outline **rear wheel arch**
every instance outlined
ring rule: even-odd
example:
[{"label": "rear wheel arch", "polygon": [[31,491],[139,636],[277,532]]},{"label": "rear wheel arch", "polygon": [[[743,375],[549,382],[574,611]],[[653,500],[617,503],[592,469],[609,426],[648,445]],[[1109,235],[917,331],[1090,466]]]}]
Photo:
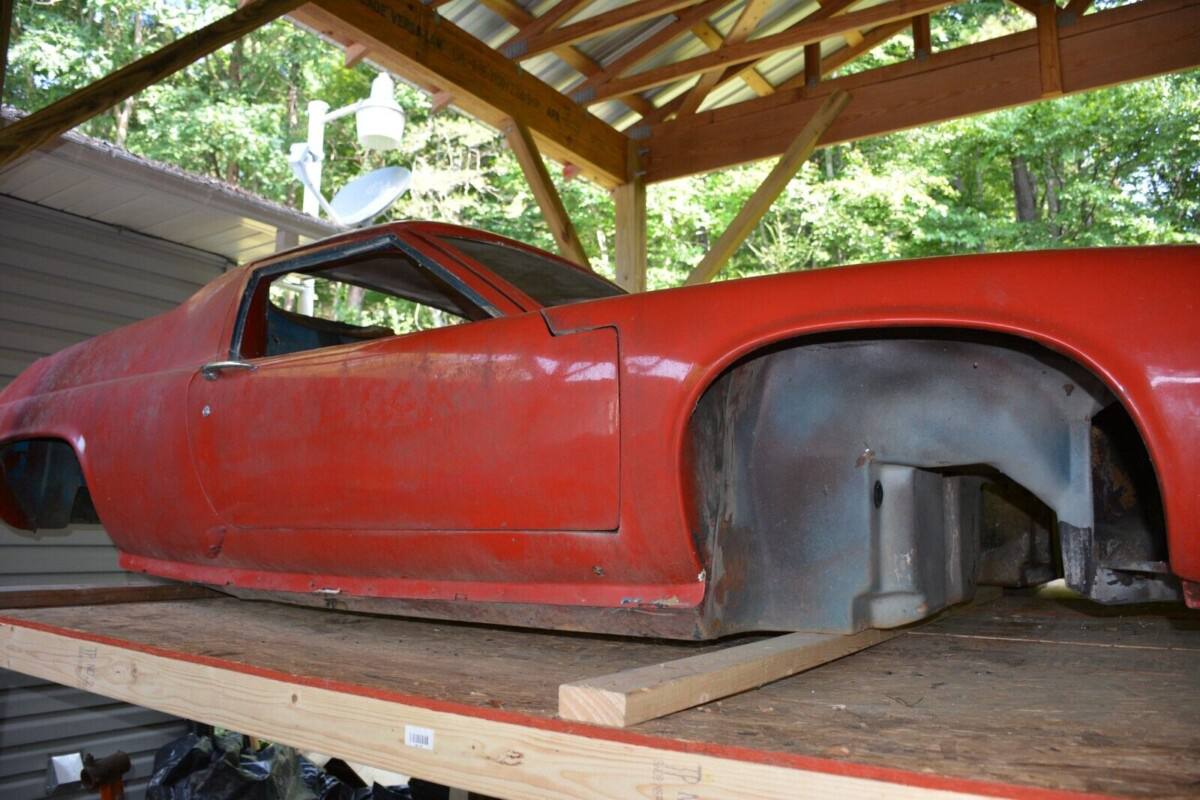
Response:
[{"label": "rear wheel arch", "polygon": [[[1119,539],[1098,537],[1091,457],[1097,446],[1093,419],[1107,418],[1120,433],[1124,468],[1137,461],[1141,503],[1159,508],[1144,514],[1152,529],[1134,536],[1146,541],[1126,554],[1128,563],[1167,560],[1158,484],[1141,429],[1104,381],[1074,360],[1022,337],[956,328],[897,328],[799,337],[754,350],[727,367],[703,391],[688,424],[682,467],[693,536],[711,569],[711,604],[725,629],[772,627],[845,630],[902,623],[955,600],[956,582],[973,581],[977,564],[968,564],[963,575],[934,577],[943,587],[890,617],[880,596],[904,591],[886,580],[887,558],[911,557],[921,546],[903,542],[908,549],[888,557],[889,542],[877,531],[841,530],[896,525],[875,495],[890,482],[923,503],[940,491],[930,477],[940,476],[958,484],[996,474],[1026,488],[1058,514],[1061,529],[1079,541],[1063,548],[1068,583],[1108,603],[1158,598],[1141,590],[1157,576],[1119,572],[1117,577],[1142,588],[1106,590],[1113,577],[1094,554],[1098,547],[1112,548]],[[854,585],[833,608],[824,608],[820,590],[796,589],[795,580]],[[798,552],[786,531],[807,531],[808,542]],[[871,560],[870,566],[846,567],[846,559]],[[941,544],[942,552],[964,545]],[[942,509],[950,520],[949,499]]]}]

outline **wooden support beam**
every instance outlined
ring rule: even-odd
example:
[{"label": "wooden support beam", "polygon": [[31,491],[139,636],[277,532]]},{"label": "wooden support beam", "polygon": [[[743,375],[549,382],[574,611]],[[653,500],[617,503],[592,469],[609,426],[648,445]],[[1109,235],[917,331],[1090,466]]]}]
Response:
[{"label": "wooden support beam", "polygon": [[571,96],[578,102],[586,102],[595,87],[622,75],[627,71],[656,53],[714,13],[729,4],[730,0],[709,0],[682,10],[676,14],[676,20],[614,60],[599,72],[587,78],[571,91]]},{"label": "wooden support beam", "polygon": [[445,90],[437,89],[431,95],[431,113],[435,114],[445,109],[454,102],[454,94]]},{"label": "wooden support beam", "polygon": [[819,83],[822,74],[821,65],[822,56],[820,43],[811,43],[804,46],[804,83],[807,88],[813,88]]},{"label": "wooden support beam", "polygon": [[11,586],[0,588],[0,609],[13,609],[102,605],[108,604],[171,601],[223,597],[221,593],[206,587],[184,583],[103,586],[95,585]]},{"label": "wooden support beam", "polygon": [[[842,66],[869,52],[909,27],[908,20],[900,20],[877,27],[864,36],[863,40],[858,46],[845,46],[822,58],[821,67],[822,80]],[[807,75],[803,72],[779,85],[777,92],[787,92],[795,89],[807,87]]]},{"label": "wooden support beam", "polygon": [[530,39],[524,51],[512,55],[527,58],[551,51],[561,46],[572,44],[649,19],[655,18],[695,4],[697,0],[635,0],[635,2],[563,27],[547,31]]},{"label": "wooden support beam", "polygon": [[1042,98],[1061,96],[1063,92],[1062,71],[1057,17],[1058,9],[1054,0],[1041,0],[1037,13],[1037,26]]},{"label": "wooden support beam", "polygon": [[617,284],[630,292],[643,292],[646,288],[647,250],[647,220],[646,189],[640,173],[639,162],[639,142],[631,141],[628,160],[630,167],[628,181],[615,189],[613,193],[615,208],[615,275]]},{"label": "wooden support beam", "polygon": [[927,59],[932,52],[932,43],[930,17],[927,13],[912,18],[912,32],[914,51],[914,56],[919,62]]},{"label": "wooden support beam", "polygon": [[[735,45],[745,41],[757,26],[768,7],[770,0],[747,0],[740,14],[730,31],[715,48],[710,48],[717,52],[725,47]],[[697,110],[723,76],[724,68],[717,68],[703,73],[697,83],[688,92],[683,102],[676,113],[682,115],[692,114]]]},{"label": "wooden support beam", "polygon": [[869,629],[853,635],[793,633],[719,651],[656,664],[600,677],[559,685],[559,716],[563,719],[613,727],[626,727],[742,692],[805,671],[880,643],[899,635],[902,631]]},{"label": "wooden support beam", "polygon": [[455,106],[499,129],[509,117],[516,120],[535,135],[541,148],[548,156],[580,165],[591,178],[609,188],[625,181],[626,137],[514,63],[415,0],[316,0],[291,15],[306,26],[340,41],[349,40],[369,45],[375,61],[427,89],[435,87],[455,95]]},{"label": "wooden support beam", "polygon": [[569,16],[583,10],[595,0],[559,0],[556,4],[539,17],[534,17],[519,29],[517,33],[501,44],[499,48],[506,56],[513,57],[523,56],[527,50],[526,42],[555,27],[563,20]]},{"label": "wooden support beam", "polygon": [[151,85],[169,76],[229,43],[296,8],[304,0],[255,0],[228,15],[164,47],[14,123],[0,131],[0,168],[41,145],[52,140]]},{"label": "wooden support beam", "polygon": [[[775,94],[650,127],[645,140],[649,150],[643,161],[648,184],[775,156],[787,149],[803,122],[831,93],[839,89],[853,92],[857,102],[837,119],[820,141],[820,146],[844,142],[1037,101],[1042,97],[1037,32],[1032,30],[935,53],[923,62],[911,60],[822,82],[816,90],[806,93],[802,87],[781,88]],[[1059,30],[1063,93],[1075,93],[1200,66],[1200,5],[1190,0],[1154,0],[1088,14],[1071,27]]]},{"label": "wooden support beam", "polygon": [[502,130],[520,165],[555,240],[561,255],[588,269],[591,267],[581,242],[535,143],[528,129],[514,120],[509,120]]},{"label": "wooden support beam", "polygon": [[780,33],[751,40],[707,54],[644,71],[628,77],[616,79],[598,87],[589,102],[594,102],[671,83],[714,68],[765,58],[771,55],[842,34],[848,30],[872,27],[899,19],[905,19],[950,5],[949,0],[894,0],[868,9],[812,22],[803,21]]},{"label": "wooden support beam", "polygon": [[368,54],[368,49],[365,45],[358,43],[351,43],[345,47],[344,54],[344,67],[351,68],[357,65]]},{"label": "wooden support beam", "polygon": [[784,190],[804,162],[813,152],[819,139],[850,100],[849,93],[837,92],[828,97],[813,115],[764,181],[747,201],[734,219],[699,263],[686,278],[684,285],[694,285],[708,282],[718,273],[753,230],[772,204]]},{"label": "wooden support beam", "polygon": [[1093,4],[1093,0],[1070,0],[1066,6],[1060,14],[1059,25],[1061,27],[1072,25],[1090,9]]}]

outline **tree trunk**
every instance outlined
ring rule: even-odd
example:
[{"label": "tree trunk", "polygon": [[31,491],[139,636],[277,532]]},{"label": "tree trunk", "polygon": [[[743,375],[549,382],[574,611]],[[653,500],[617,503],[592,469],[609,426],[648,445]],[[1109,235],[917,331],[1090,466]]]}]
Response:
[{"label": "tree trunk", "polygon": [[1056,239],[1062,238],[1063,230],[1062,226],[1058,221],[1060,209],[1058,196],[1061,185],[1051,157],[1048,153],[1045,159],[1045,196],[1047,211],[1047,218],[1050,223],[1050,229],[1052,236]]},{"label": "tree trunk", "polygon": [[[115,113],[116,119],[116,127],[114,142],[118,148],[124,148],[126,141],[135,103],[135,97],[131,96],[118,105]],[[133,16],[133,52],[137,58],[140,54],[143,28],[141,11],[136,11]]]},{"label": "tree trunk", "polygon": [[1038,210],[1036,189],[1033,177],[1029,171],[1025,158],[1020,156],[1016,156],[1011,159],[1016,216],[1016,220],[1021,223],[1035,221],[1038,217]]}]

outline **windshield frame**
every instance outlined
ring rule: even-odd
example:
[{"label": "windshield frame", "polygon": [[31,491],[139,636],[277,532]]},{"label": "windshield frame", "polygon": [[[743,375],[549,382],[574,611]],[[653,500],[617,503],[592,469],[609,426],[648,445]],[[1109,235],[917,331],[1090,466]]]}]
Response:
[{"label": "windshield frame", "polygon": [[[560,256],[508,238],[477,229],[447,224],[426,224],[420,226],[420,237],[431,247],[451,258],[499,291],[508,296],[514,303],[529,311],[573,305],[577,302],[590,302],[594,300],[611,299],[627,295],[627,291],[604,276]],[[611,296],[550,305],[543,304],[490,267],[454,245],[453,239],[465,239],[521,251],[582,273],[590,279],[602,282],[615,291]]]}]

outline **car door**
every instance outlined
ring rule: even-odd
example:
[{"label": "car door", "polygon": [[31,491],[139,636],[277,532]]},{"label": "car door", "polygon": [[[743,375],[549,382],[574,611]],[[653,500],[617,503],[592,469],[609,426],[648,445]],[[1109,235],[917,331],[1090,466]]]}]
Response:
[{"label": "car door", "polygon": [[[230,362],[206,367],[192,378],[188,392],[188,429],[196,472],[215,510],[227,524],[244,529],[316,529],[358,531],[609,531],[617,528],[619,497],[619,422],[616,332],[608,328],[555,337],[537,312],[521,312],[468,272],[433,261],[393,234],[374,244],[359,242],[346,253],[273,264],[251,276],[234,335]],[[346,275],[368,274],[372,287],[385,283],[378,261],[391,259],[397,270],[415,270],[447,297],[438,299],[426,287],[414,292],[438,307],[464,313],[469,321],[437,329],[373,338],[378,332],[333,328],[323,345],[289,352],[250,340],[278,336],[269,316],[280,314],[263,286],[283,274],[320,274],[341,257],[353,262]]]}]

